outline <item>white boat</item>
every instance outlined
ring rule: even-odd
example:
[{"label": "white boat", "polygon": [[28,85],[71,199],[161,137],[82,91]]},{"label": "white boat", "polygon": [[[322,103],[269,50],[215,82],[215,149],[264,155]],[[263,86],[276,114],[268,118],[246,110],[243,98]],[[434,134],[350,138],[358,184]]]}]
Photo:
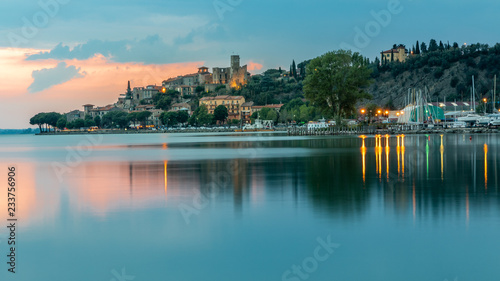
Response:
[{"label": "white boat", "polygon": [[457,121],[471,123],[476,123],[479,118],[480,120],[481,116],[477,114],[470,113],[470,114],[465,115],[467,116],[459,117],[458,116]]},{"label": "white boat", "polygon": [[500,126],[500,114],[490,114],[488,117],[490,118],[489,122],[489,126]]},{"label": "white boat", "polygon": [[311,121],[307,124],[307,128],[310,129],[328,128],[329,126],[334,125],[335,125],[335,121],[331,122],[333,121],[326,122],[326,120],[325,119],[321,119],[317,122],[313,121]]},{"label": "white boat", "polygon": [[242,130],[245,131],[263,131],[274,130],[272,124],[273,124],[273,120],[266,120],[256,119],[254,123],[255,124],[248,124],[244,126]]},{"label": "white boat", "polygon": [[487,126],[489,125],[492,118],[487,116],[484,116],[477,119],[477,125],[482,126]]}]

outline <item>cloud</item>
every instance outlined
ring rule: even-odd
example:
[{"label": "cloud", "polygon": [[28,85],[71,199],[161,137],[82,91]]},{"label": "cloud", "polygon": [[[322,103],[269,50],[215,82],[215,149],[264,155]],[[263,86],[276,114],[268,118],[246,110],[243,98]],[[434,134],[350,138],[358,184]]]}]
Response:
[{"label": "cloud", "polygon": [[56,85],[62,84],[75,78],[82,78],[87,74],[84,72],[80,72],[81,68],[77,68],[73,65],[67,66],[66,62],[60,62],[54,69],[46,68],[39,70],[34,70],[32,73],[32,77],[34,80],[30,86],[28,87],[28,91],[32,93],[39,92],[50,88]]},{"label": "cloud", "polygon": [[113,41],[91,40],[86,43],[78,45],[71,49],[69,46],[66,46],[61,43],[48,52],[42,52],[28,56],[26,60],[56,59],[59,60],[73,60],[71,59],[84,60],[89,59],[97,55],[102,55],[112,61],[121,63],[134,62],[141,62],[147,64],[160,64],[176,62],[176,53],[173,47],[168,45],[161,39],[159,35],[153,35],[140,40],[125,40]]},{"label": "cloud", "polygon": [[250,61],[247,63],[248,71],[250,71],[261,70],[263,67],[263,65],[252,61]]}]

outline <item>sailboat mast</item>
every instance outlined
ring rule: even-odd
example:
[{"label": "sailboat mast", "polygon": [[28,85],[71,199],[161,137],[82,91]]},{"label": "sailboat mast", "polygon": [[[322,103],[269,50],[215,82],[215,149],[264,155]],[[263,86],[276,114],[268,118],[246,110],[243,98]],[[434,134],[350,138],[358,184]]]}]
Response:
[{"label": "sailboat mast", "polygon": [[472,90],[473,96],[473,111],[475,112],[476,107],[475,102],[476,98],[475,100],[475,89],[474,74],[472,77],[472,86],[473,92]]},{"label": "sailboat mast", "polygon": [[492,113],[496,113],[495,99],[496,99],[496,74],[494,76],[494,84],[493,99],[493,106],[492,104],[493,109]]}]

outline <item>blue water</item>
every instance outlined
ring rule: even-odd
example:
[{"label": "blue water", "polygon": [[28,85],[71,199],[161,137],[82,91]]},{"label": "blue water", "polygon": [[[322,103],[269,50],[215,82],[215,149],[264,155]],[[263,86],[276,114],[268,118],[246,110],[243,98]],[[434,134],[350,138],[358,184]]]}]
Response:
[{"label": "blue water", "polygon": [[289,137],[282,134],[263,133],[259,134],[178,134],[79,136],[0,136],[0,182],[7,183],[7,166],[15,165],[17,172],[16,274],[7,272],[7,195],[5,190],[0,193],[0,243],[0,280],[343,280],[500,280],[500,197],[498,191],[498,157],[500,145],[498,135],[438,135],[362,137]]}]

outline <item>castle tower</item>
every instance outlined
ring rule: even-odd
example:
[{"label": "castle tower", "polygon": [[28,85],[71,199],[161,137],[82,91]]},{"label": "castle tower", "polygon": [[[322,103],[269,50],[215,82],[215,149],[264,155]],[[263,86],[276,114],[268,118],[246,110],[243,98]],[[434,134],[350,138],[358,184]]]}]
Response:
[{"label": "castle tower", "polygon": [[240,59],[239,55],[232,55],[231,58],[231,68],[234,69],[239,69],[240,67]]}]

